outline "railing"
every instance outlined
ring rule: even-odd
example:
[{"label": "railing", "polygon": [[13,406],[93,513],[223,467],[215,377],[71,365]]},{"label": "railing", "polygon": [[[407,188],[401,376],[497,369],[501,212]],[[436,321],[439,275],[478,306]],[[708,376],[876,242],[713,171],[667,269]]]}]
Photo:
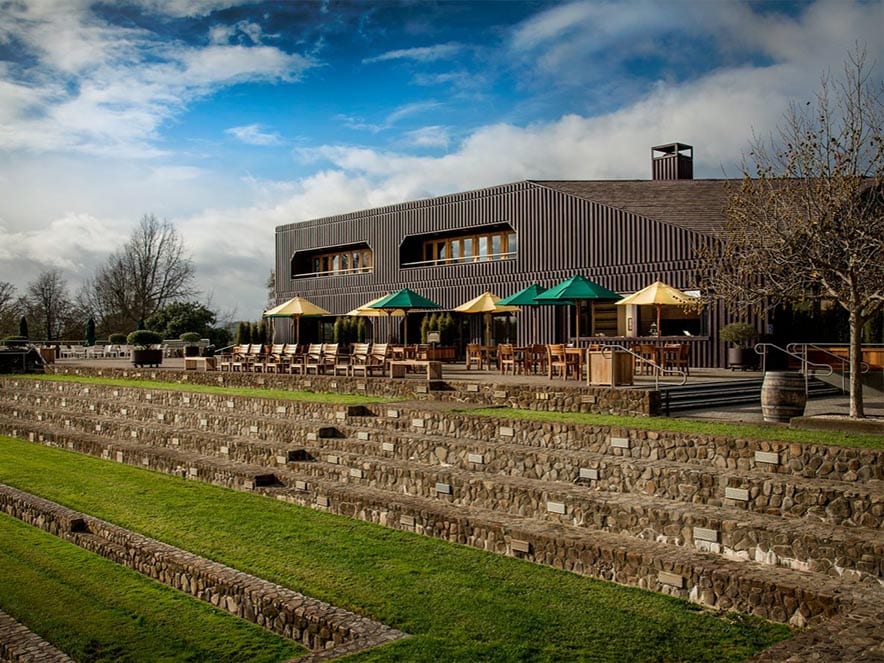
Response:
[{"label": "railing", "polygon": [[766,362],[768,349],[775,349],[798,360],[802,367],[800,372],[804,375],[805,381],[805,393],[807,393],[811,370],[812,369],[815,375],[818,368],[822,376],[831,376],[834,372],[832,365],[813,362],[808,360],[806,354],[803,356],[794,352],[771,343],[759,343],[754,346],[754,351],[762,357],[762,371],[766,371]]},{"label": "railing", "polygon": [[407,262],[401,264],[402,268],[429,266],[438,266],[458,264],[492,262],[502,260],[513,259],[517,256],[517,252],[501,252],[478,255],[441,258],[426,260]]},{"label": "railing", "polygon": [[[810,350],[822,354],[827,358],[831,357],[840,364],[841,384],[841,390],[847,392],[847,380],[851,370],[849,358],[832,352],[828,349],[813,343],[790,343],[785,347],[789,352],[806,359]],[[870,364],[860,359],[860,372],[864,374],[869,372],[871,368]],[[830,348],[832,344],[827,344]],[[825,364],[831,366],[831,363]]]},{"label": "railing", "polygon": [[[652,368],[655,380],[655,389],[659,389],[660,377],[667,374],[680,375],[682,379],[678,386],[686,385],[688,374],[684,370],[667,368],[651,360],[647,359],[629,348],[620,344],[607,344],[594,351],[599,352],[612,354],[615,349],[633,356],[633,360],[637,360],[642,364],[646,364]],[[589,353],[591,350],[587,349],[587,359],[586,363],[589,367]]]}]

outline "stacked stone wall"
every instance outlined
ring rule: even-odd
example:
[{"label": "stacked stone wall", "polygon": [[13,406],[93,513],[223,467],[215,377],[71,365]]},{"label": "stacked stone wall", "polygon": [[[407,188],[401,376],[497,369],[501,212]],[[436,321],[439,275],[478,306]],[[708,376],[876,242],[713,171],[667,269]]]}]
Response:
[{"label": "stacked stone wall", "polygon": [[279,635],[296,641],[310,649],[330,649],[342,644],[358,643],[363,648],[405,637],[403,633],[374,621],[209,560],[7,486],[0,484],[0,511],[42,529],[151,578],[194,596],[239,617],[255,623]]},{"label": "stacked stone wall", "polygon": [[448,380],[436,383],[424,380],[412,379],[362,378],[342,376],[299,376],[283,374],[257,374],[246,372],[208,372],[90,367],[55,364],[46,366],[47,372],[63,375],[99,376],[236,387],[251,387],[335,393],[349,393],[403,400],[423,400],[497,406],[504,405],[538,411],[583,412],[638,416],[652,416],[661,413],[661,400],[659,391],[582,386],[578,383],[567,389],[558,388],[554,385],[525,385],[482,383]]}]

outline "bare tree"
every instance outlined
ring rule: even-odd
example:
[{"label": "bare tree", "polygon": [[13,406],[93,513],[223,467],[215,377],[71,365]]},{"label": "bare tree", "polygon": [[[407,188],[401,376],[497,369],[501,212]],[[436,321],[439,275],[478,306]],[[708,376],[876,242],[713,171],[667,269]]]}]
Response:
[{"label": "bare tree", "polygon": [[776,135],[766,142],[755,137],[748,157],[744,161],[742,182],[729,198],[727,220],[719,248],[706,254],[707,284],[715,295],[731,303],[764,311],[783,303],[796,302],[820,296],[843,306],[849,317],[850,369],[850,416],[864,417],[860,368],[862,357],[862,326],[880,310],[884,301],[884,86],[867,64],[864,51],[857,49],[845,63],[843,79],[836,81],[825,75],[815,101],[791,107]]},{"label": "bare tree", "polygon": [[67,284],[59,270],[48,270],[43,272],[33,281],[28,284],[24,300],[30,318],[38,322],[45,335],[45,340],[54,340],[59,336],[68,324],[70,315],[73,307],[68,291]]},{"label": "bare tree", "polygon": [[15,286],[8,282],[0,281],[0,337],[10,336],[15,334],[17,322],[21,314],[16,299],[15,290]]},{"label": "bare tree", "polygon": [[185,251],[183,241],[172,224],[167,221],[160,221],[152,214],[143,216],[124,247],[110,256],[105,264],[98,269],[90,287],[90,298],[93,309],[103,318],[113,319],[116,325],[125,324],[132,328],[140,320],[146,319],[171,302],[187,298],[196,293],[192,288],[194,273],[192,261]]}]

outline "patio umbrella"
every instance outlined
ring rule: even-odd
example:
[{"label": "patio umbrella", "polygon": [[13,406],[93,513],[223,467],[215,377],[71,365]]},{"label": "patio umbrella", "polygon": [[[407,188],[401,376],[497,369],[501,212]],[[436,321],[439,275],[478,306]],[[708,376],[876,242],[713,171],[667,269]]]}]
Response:
[{"label": "patio umbrella", "polygon": [[659,335],[660,330],[662,306],[671,305],[690,306],[695,305],[699,302],[699,298],[688,294],[658,280],[641,290],[618,301],[616,305],[654,305],[656,309],[656,326]]},{"label": "patio umbrella", "polygon": [[330,312],[302,297],[297,296],[279,305],[264,312],[262,317],[269,318],[290,318],[293,324],[296,328],[296,344],[299,344],[300,318],[306,316],[317,316],[332,315]]},{"label": "patio umbrella", "polygon": [[484,314],[485,318],[485,346],[490,345],[491,329],[491,319],[493,314],[498,313],[504,313],[517,312],[520,310],[517,306],[509,305],[501,305],[499,297],[487,291],[469,301],[454,308],[453,311],[468,314]]},{"label": "patio umbrella", "polygon": [[439,304],[407,288],[405,288],[382,298],[369,306],[369,308],[385,310],[392,310],[401,309],[406,319],[404,338],[404,342],[407,346],[407,314],[409,310],[416,309],[438,309],[442,307]]},{"label": "patio umbrella", "polygon": [[[547,290],[536,283],[535,283],[513,294],[498,301],[498,305],[530,306],[533,307],[549,304],[554,304],[557,302],[540,302],[536,301],[536,297]],[[532,341],[537,342],[537,312],[534,308],[533,319],[533,328]]]},{"label": "patio umbrella", "polygon": [[621,299],[620,295],[580,275],[576,275],[537,295],[535,301],[539,303],[572,302],[577,306],[576,331],[576,337],[579,342],[580,332],[580,319],[582,301],[589,301],[591,306],[591,317],[594,317],[594,302],[599,301],[616,301]]},{"label": "patio umbrella", "polygon": [[396,315],[400,316],[405,314],[405,311],[401,309],[383,309],[373,308],[374,305],[390,295],[384,295],[384,296],[373,299],[344,314],[345,316],[368,317],[385,317],[389,315]]}]

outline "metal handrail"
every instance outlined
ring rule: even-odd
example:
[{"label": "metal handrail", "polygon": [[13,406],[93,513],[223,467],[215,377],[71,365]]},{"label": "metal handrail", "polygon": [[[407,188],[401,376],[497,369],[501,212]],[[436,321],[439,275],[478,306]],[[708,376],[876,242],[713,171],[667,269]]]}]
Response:
[{"label": "metal handrail", "polygon": [[[844,366],[846,366],[845,371],[849,373],[850,369],[850,362],[849,357],[844,357],[834,353],[814,343],[799,343],[796,342],[787,344],[786,349],[791,352],[795,352],[799,354],[806,353],[809,348],[828,356],[835,358]],[[868,373],[871,369],[870,363],[860,359],[861,373]],[[833,344],[826,344],[831,346]]]},{"label": "metal handrail", "polygon": [[[627,347],[619,344],[605,344],[596,352],[611,353],[616,349],[627,353],[635,359],[654,368],[655,389],[659,389],[660,376],[666,374],[681,375],[682,379],[678,386],[682,386],[687,383],[688,372],[677,369],[670,369],[662,366],[653,361],[646,359],[639,354]],[[589,355],[590,349],[587,349],[587,366],[589,366]]]},{"label": "metal handrail", "polygon": [[819,373],[824,376],[831,376],[834,372],[833,366],[826,364],[820,364],[808,361],[806,355],[802,356],[772,343],[759,343],[754,346],[754,350],[757,354],[762,356],[762,371],[766,371],[766,360],[768,348],[774,348],[800,361],[802,365],[802,369],[800,372],[805,376],[805,393],[808,392],[810,373],[809,368],[827,370],[828,372]]}]

